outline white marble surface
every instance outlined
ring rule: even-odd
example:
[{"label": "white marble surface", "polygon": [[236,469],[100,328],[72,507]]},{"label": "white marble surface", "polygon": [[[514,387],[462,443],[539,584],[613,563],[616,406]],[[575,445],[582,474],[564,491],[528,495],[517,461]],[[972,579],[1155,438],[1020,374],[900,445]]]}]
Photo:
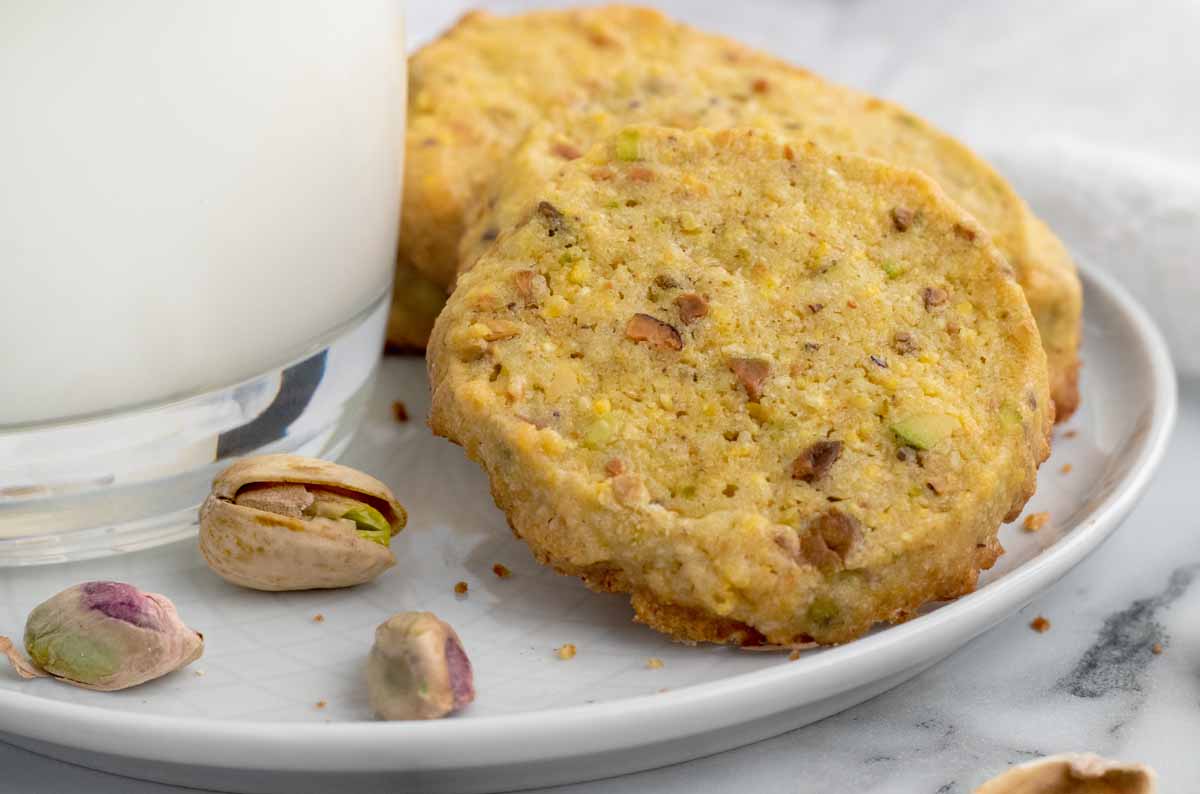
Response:
[{"label": "white marble surface", "polygon": [[[1101,550],[1023,612],[909,683],[853,710],[776,739],[688,764],[614,780],[556,789],[573,794],[750,790],[773,792],[833,791],[963,793],[1009,764],[1056,751],[1085,750],[1147,762],[1159,769],[1166,794],[1200,789],[1200,758],[1191,747],[1200,731],[1200,634],[1195,617],[1200,611],[1200,542],[1195,449],[1200,448],[1200,382],[1185,385],[1177,433],[1161,473],[1130,520]],[[1027,141],[1082,141],[1115,153],[1133,151],[1170,173],[1200,167],[1194,143],[1200,113],[1185,100],[1200,93],[1200,51],[1182,41],[1184,31],[1200,28],[1200,6],[1157,2],[1150,12],[1131,3],[1046,4],[1029,2],[966,6],[957,2],[735,3],[707,1],[662,4],[682,17],[779,52],[835,78],[899,100],[1007,164]],[[27,794],[74,791],[164,794],[186,790],[92,773],[0,744],[0,791]],[[411,33],[419,41],[469,4],[451,0],[413,4]],[[1011,173],[1040,211],[1053,216],[1061,196],[1014,165]],[[1071,186],[1104,195],[1111,186],[1076,172]],[[1050,618],[1053,628],[1042,636],[1029,631],[1028,621],[1038,613]],[[1155,641],[1165,646],[1161,656],[1150,653]],[[1149,259],[1164,253],[1148,246]],[[1091,243],[1067,238],[1077,248]]]}]

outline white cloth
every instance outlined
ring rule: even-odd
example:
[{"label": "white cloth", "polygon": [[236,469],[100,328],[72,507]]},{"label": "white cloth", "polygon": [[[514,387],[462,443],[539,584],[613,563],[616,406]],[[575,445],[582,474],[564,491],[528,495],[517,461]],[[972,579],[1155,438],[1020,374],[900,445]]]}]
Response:
[{"label": "white cloth", "polygon": [[[1001,169],[1080,260],[1114,274],[1142,302],[1163,329],[1181,376],[1200,377],[1200,124],[1200,49],[1193,42],[1200,25],[1200,3],[1183,0],[1104,0],[1052,3],[1037,0],[967,3],[954,0],[827,2],[692,0],[642,0],[686,21],[771,51],[834,80],[898,101],[964,140]],[[567,4],[561,0],[513,1],[445,0],[410,3],[410,36],[415,44],[429,39],[469,7],[482,6],[500,13]]]},{"label": "white cloth", "polygon": [[1020,149],[996,152],[991,159],[1011,178],[1015,186],[1062,239],[1079,261],[1095,265],[1114,275],[1148,309],[1168,340],[1177,370],[1186,377],[1200,376],[1200,167],[1144,153],[1097,145],[1071,138],[1035,139]]}]

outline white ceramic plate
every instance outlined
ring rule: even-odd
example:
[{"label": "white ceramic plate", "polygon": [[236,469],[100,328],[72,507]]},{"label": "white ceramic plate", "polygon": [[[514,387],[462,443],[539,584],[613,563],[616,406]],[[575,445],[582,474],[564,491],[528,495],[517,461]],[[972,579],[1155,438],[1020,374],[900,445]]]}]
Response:
[{"label": "white ceramic plate", "polygon": [[[27,682],[0,673],[0,738],[45,754],[130,776],[236,791],[327,791],[338,785],[389,791],[494,791],[603,777],[687,760],[790,730],[861,702],[909,678],[1016,611],[1096,548],[1121,522],[1144,489],[1162,455],[1175,415],[1176,386],[1164,344],[1145,313],[1107,278],[1087,273],[1082,412],[1058,436],[1029,511],[1050,511],[1053,524],[1034,534],[1010,524],[1001,534],[1007,551],[976,593],[845,646],[807,652],[795,663],[778,654],[675,645],[632,622],[625,598],[588,593],[578,582],[539,568],[490,501],[484,476],[457,448],[432,436],[423,423],[428,400],[422,361],[386,359],[368,419],[345,459],[385,479],[410,510],[410,527],[396,540],[400,566],[373,584],[346,591],[271,595],[239,590],[206,571],[192,541],[107,560],[0,572],[0,632],[18,636],[29,608],[65,586],[93,578],[121,579],[172,596],[186,621],[206,634],[206,654],[194,667],[121,694],[88,692],[46,680]],[[426,723],[370,722],[361,672],[374,627],[391,613],[407,609],[430,609],[457,627],[476,666],[478,701],[458,718]],[[405,400],[413,420],[401,426],[390,418],[392,399]],[[570,641],[579,651],[572,661],[559,661],[554,649]],[[491,572],[497,561],[515,572],[503,581]],[[459,579],[471,585],[465,600],[452,593]],[[646,666],[650,656],[664,660],[659,670]]]}]

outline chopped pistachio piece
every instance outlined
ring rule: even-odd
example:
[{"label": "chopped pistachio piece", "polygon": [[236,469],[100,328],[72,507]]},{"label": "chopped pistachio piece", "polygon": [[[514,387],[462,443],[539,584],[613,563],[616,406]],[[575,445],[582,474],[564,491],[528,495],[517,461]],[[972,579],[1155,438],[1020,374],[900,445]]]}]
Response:
[{"label": "chopped pistachio piece", "polygon": [[612,422],[604,416],[590,423],[585,430],[582,439],[584,446],[591,449],[598,449],[608,444],[614,436],[614,428]]},{"label": "chopped pistachio piece", "polygon": [[957,418],[944,414],[915,414],[904,418],[892,424],[891,429],[903,444],[922,450],[927,450],[932,448],[945,438],[949,436],[958,425]]},{"label": "chopped pistachio piece", "polygon": [[817,624],[826,625],[834,621],[840,611],[836,602],[826,597],[819,596],[813,600],[808,609],[806,615],[809,620]]},{"label": "chopped pistachio piece", "polygon": [[1021,425],[1022,419],[1020,411],[1015,404],[1010,401],[1006,401],[1001,405],[1000,412],[1000,417],[1003,423],[1007,426],[1013,427]]},{"label": "chopped pistachio piece", "polygon": [[619,160],[626,161],[635,161],[640,159],[639,146],[639,134],[637,130],[627,129],[619,133],[616,140],[616,153]]}]

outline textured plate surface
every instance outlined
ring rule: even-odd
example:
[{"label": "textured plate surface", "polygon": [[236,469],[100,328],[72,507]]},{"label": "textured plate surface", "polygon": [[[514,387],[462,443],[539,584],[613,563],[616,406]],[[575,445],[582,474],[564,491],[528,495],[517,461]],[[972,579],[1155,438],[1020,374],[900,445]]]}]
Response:
[{"label": "textured plate surface", "polygon": [[[1052,523],[1035,534],[1009,524],[1001,536],[1007,551],[974,594],[845,646],[808,652],[793,663],[780,654],[675,645],[632,622],[625,598],[588,592],[577,582],[537,567],[490,500],[484,475],[455,447],[431,436],[423,422],[429,399],[421,360],[387,359],[366,422],[343,460],[387,481],[410,511],[410,525],[395,543],[400,565],[370,585],[347,591],[271,594],[239,590],[208,572],[191,541],[111,559],[4,572],[0,577],[0,633],[19,637],[28,609],[60,589],[86,579],[115,578],[172,596],[185,620],[207,637],[205,658],[180,673],[124,693],[94,693],[47,681],[24,682],[0,671],[0,731],[4,739],[45,753],[124,774],[239,791],[267,790],[259,771],[275,771],[270,787],[325,791],[335,780],[379,790],[500,790],[611,775],[708,754],[803,725],[866,699],[912,676],[1015,611],[1081,560],[1118,526],[1144,488],[1161,456],[1175,413],[1175,383],[1162,341],[1144,313],[1107,279],[1087,273],[1083,409],[1056,437],[1055,449],[1027,512],[1050,511]],[[429,724],[370,722],[361,673],[375,624],[405,608],[433,610],[457,628],[475,665],[479,700],[459,717]],[[392,420],[391,402],[403,399],[412,418],[403,425]],[[569,641],[579,649],[573,661],[559,661],[554,649]],[[467,598],[456,597],[452,588],[460,579],[470,586]],[[514,572],[504,580],[491,572],[498,561]],[[1074,467],[1071,478],[1055,476],[1066,462]],[[652,656],[665,663],[656,670],[646,666]],[[209,769],[199,782],[194,767]]]}]

